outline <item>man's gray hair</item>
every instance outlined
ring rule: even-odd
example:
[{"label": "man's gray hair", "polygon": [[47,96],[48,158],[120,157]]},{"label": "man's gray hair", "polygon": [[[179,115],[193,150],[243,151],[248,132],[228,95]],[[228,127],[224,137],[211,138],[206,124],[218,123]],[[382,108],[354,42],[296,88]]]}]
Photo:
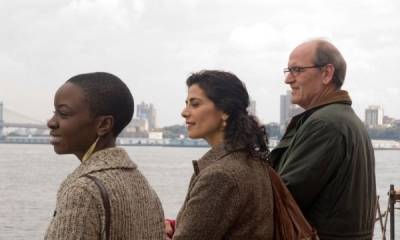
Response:
[{"label": "man's gray hair", "polygon": [[329,42],[325,40],[315,40],[317,45],[316,46],[316,50],[314,62],[315,65],[323,66],[327,64],[332,64],[335,69],[333,77],[333,82],[338,90],[341,88],[344,82],[346,73],[346,62],[343,57],[339,51],[334,45]]}]

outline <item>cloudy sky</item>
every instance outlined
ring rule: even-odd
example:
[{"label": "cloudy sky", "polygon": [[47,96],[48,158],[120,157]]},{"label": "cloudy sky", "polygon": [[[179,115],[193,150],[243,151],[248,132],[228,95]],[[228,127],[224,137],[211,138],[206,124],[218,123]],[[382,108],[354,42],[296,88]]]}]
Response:
[{"label": "cloudy sky", "polygon": [[251,96],[257,103],[257,114],[263,122],[279,121],[279,96],[289,89],[284,83],[282,70],[287,64],[288,55],[295,46],[308,39],[323,37],[334,43],[342,52],[348,63],[347,77],[343,88],[349,91],[353,99],[353,104],[359,116],[364,120],[364,109],[370,105],[383,105],[385,115],[400,119],[400,2],[396,0],[333,0],[329,1],[311,0],[296,1],[280,0],[93,0],[0,0],[0,99],[5,107],[44,122],[53,112],[53,96],[58,87],[70,77],[80,73],[96,71],[106,71],[116,74],[126,82],[134,94],[135,101],[153,103],[157,109],[158,125],[165,126],[183,122],[180,115],[186,95],[185,79],[192,72],[204,69],[219,69],[233,72],[245,82]]}]

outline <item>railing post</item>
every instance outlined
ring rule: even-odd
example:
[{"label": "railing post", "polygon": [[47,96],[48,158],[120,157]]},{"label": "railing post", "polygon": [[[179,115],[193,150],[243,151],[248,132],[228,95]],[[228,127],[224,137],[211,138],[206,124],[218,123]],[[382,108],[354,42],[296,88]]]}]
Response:
[{"label": "railing post", "polygon": [[391,240],[395,240],[395,225],[394,214],[395,196],[394,186],[392,183],[390,186],[389,196],[390,202],[390,238]]}]

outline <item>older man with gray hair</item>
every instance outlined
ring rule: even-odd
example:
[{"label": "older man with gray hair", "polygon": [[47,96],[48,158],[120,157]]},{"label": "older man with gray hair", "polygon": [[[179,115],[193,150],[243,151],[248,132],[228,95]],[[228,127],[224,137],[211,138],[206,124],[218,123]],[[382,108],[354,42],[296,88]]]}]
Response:
[{"label": "older man with gray hair", "polygon": [[293,50],[289,58],[288,67],[284,69],[286,83],[292,88],[291,102],[305,109],[304,113],[294,116],[289,124],[285,133],[277,147],[272,151],[271,156],[274,167],[282,177],[307,219],[317,230],[321,240],[330,239],[372,239],[375,214],[376,194],[374,151],[368,134],[362,122],[356,115],[351,106],[352,102],[348,93],[341,89],[345,78],[346,70],[346,62],[337,48],[327,41],[318,39],[302,43]]}]

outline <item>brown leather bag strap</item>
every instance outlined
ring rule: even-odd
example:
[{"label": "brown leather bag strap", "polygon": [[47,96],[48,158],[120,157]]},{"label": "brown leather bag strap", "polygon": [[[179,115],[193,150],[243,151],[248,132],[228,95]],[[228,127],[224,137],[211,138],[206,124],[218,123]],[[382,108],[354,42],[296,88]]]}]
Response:
[{"label": "brown leather bag strap", "polygon": [[279,175],[272,167],[268,166],[268,172],[271,182],[273,194],[274,202],[274,219],[275,223],[274,228],[274,239],[285,240],[299,239],[314,240],[318,240],[319,238],[316,231],[310,224],[307,220],[283,181]]},{"label": "brown leather bag strap", "polygon": [[105,226],[106,240],[110,240],[111,239],[110,237],[111,217],[111,210],[109,197],[106,189],[103,183],[97,178],[93,176],[89,175],[85,175],[85,176],[94,181],[100,191],[105,211]]}]

